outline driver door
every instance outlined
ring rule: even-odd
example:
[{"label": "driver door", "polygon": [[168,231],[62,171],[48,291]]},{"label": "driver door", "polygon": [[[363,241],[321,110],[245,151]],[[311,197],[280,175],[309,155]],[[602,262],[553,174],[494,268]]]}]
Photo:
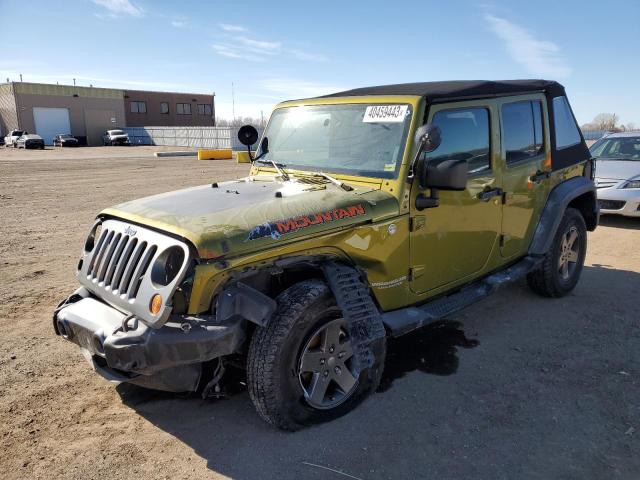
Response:
[{"label": "driver door", "polygon": [[456,284],[466,282],[483,273],[494,250],[498,249],[500,235],[502,210],[501,169],[499,165],[499,123],[495,102],[490,99],[443,105],[432,105],[429,110],[428,121],[441,129],[442,142],[438,148],[424,156],[425,161],[445,159],[466,159],[469,171],[467,187],[464,191],[440,191],[439,206],[420,211],[415,208],[415,198],[423,191],[415,180],[412,185],[410,249],[411,273],[410,280],[411,288],[416,294],[431,293],[436,294]]}]

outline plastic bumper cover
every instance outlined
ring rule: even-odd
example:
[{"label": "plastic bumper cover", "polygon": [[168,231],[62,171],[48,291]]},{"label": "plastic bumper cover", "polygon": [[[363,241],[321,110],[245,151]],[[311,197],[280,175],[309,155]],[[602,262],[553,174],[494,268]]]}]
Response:
[{"label": "plastic bumper cover", "polygon": [[196,391],[200,377],[202,362],[237,352],[244,341],[244,323],[237,318],[218,324],[214,316],[202,316],[172,315],[167,323],[160,329],[151,329],[139,321],[90,296],[84,289],[80,289],[68,300],[73,302],[59,307],[54,315],[54,328],[57,334],[81,347],[84,355],[96,371],[108,380],[115,382],[128,382],[151,388],[172,391]]}]

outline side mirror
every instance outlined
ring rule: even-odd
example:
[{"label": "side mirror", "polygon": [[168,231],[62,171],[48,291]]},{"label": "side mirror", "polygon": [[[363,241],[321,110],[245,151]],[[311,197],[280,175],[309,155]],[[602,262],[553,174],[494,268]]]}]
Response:
[{"label": "side mirror", "polygon": [[238,139],[241,143],[249,148],[249,147],[257,142],[259,136],[256,128],[251,125],[243,125],[238,131]]},{"label": "side mirror", "polygon": [[443,190],[456,191],[463,191],[466,187],[468,172],[468,165],[466,160],[446,159],[445,160],[421,161],[418,170],[418,179],[419,183],[422,188],[435,188]]},{"label": "side mirror", "polygon": [[441,131],[439,127],[432,124],[426,124],[416,129],[415,141],[418,145],[418,154],[431,152],[437,149],[441,143]]},{"label": "side mirror", "polygon": [[416,209],[421,210],[428,208],[433,208],[439,206],[439,190],[458,191],[465,190],[467,181],[468,169],[468,165],[465,160],[445,159],[446,160],[419,161],[417,176],[421,188],[430,188],[430,196],[428,197],[421,193],[416,198]]}]

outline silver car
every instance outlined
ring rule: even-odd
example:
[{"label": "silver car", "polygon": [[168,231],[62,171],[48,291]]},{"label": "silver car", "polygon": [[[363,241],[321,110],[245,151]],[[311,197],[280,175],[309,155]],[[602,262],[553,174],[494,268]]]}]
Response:
[{"label": "silver car", "polygon": [[596,183],[598,200],[601,214],[614,214],[632,217],[640,217],[640,132],[627,132],[610,134],[594,143],[589,150],[597,160],[596,173]]}]

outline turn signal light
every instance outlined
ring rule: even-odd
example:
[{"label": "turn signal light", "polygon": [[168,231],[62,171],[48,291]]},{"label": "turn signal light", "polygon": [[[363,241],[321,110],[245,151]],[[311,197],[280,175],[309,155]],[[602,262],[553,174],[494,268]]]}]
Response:
[{"label": "turn signal light", "polygon": [[150,312],[154,315],[156,315],[159,313],[162,306],[162,299],[161,295],[155,293],[151,299],[149,307]]}]

